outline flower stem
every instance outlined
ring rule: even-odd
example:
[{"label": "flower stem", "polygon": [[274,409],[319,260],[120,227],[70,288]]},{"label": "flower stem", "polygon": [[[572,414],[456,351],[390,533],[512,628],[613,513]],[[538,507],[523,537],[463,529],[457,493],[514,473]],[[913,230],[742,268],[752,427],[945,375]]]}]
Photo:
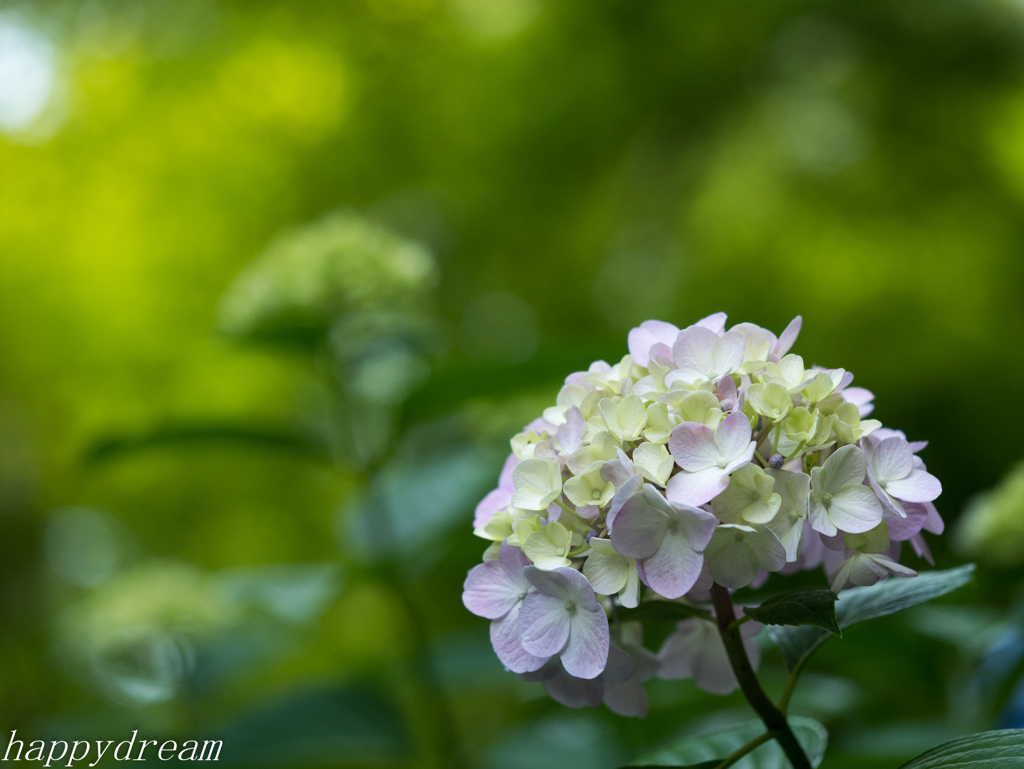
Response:
[{"label": "flower stem", "polygon": [[732,626],[736,619],[734,607],[727,589],[716,583],[711,587],[711,595],[715,608],[719,631],[736,677],[747,700],[767,729],[779,743],[794,769],[811,769],[811,764],[789,725],[784,714],[766,695],[751,665],[738,628]]},{"label": "flower stem", "polygon": [[767,731],[743,745],[716,765],[713,769],[727,769],[749,753],[775,736],[775,732]]}]

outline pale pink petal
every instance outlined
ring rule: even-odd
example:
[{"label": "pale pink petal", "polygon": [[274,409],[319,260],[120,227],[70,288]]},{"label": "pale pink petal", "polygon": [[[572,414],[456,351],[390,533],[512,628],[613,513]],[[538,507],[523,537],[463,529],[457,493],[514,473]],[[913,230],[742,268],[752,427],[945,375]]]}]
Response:
[{"label": "pale pink petal", "polygon": [[870,459],[872,472],[876,480],[880,481],[884,479],[888,481],[905,477],[910,474],[913,467],[912,453],[908,443],[899,437],[894,436],[886,438],[870,449]]},{"label": "pale pink petal", "polygon": [[868,439],[872,444],[876,445],[886,438],[895,437],[899,437],[906,441],[906,436],[904,432],[900,430],[884,427],[880,427],[871,433]]},{"label": "pale pink petal", "polygon": [[617,491],[610,504],[608,513],[606,517],[606,524],[610,531],[611,531],[619,513],[627,501],[634,496],[640,493],[643,483],[643,476],[639,474],[634,474]]},{"label": "pale pink petal", "polygon": [[524,568],[531,565],[531,561],[523,552],[521,548],[503,542],[499,551],[498,561],[513,580],[525,590],[531,587],[523,571]]},{"label": "pale pink petal", "polygon": [[945,527],[944,521],[934,505],[927,501],[924,505],[928,511],[928,517],[924,527],[925,530],[934,534],[942,534]]},{"label": "pale pink petal", "polygon": [[582,387],[587,390],[591,390],[595,387],[586,380],[587,372],[579,372],[575,372],[567,376],[564,381],[564,385],[577,385]]},{"label": "pale pink petal", "polygon": [[722,378],[718,381],[716,388],[716,394],[724,411],[732,410],[738,406],[738,389],[735,381],[730,375]]},{"label": "pale pink petal", "polygon": [[549,657],[539,657],[529,653],[522,646],[519,633],[519,617],[521,604],[517,604],[504,616],[491,622],[490,630],[490,638],[496,654],[505,667],[516,673],[525,673],[537,670],[543,666]]},{"label": "pale pink petal", "polygon": [[678,532],[666,534],[654,556],[644,559],[644,570],[649,586],[662,596],[671,599],[679,598],[691,589],[700,575],[704,560],[703,556],[692,549],[682,532]]},{"label": "pale pink petal", "polygon": [[487,494],[477,505],[475,509],[473,527],[478,528],[484,526],[489,522],[495,513],[508,507],[514,490],[496,488]]},{"label": "pale pink petal", "polygon": [[923,504],[909,503],[904,506],[906,518],[895,515],[886,509],[884,518],[887,524],[889,536],[892,541],[905,541],[910,540],[922,530],[927,520],[928,512]]},{"label": "pale pink petal", "polygon": [[874,398],[874,394],[870,391],[864,388],[858,387],[849,387],[842,390],[841,394],[845,402],[852,403],[858,407],[860,418],[865,417],[873,411],[874,406],[871,402]]},{"label": "pale pink petal", "polygon": [[686,538],[691,548],[698,552],[703,552],[713,536],[718,520],[713,514],[699,508],[685,505],[675,505],[675,515],[680,531]]},{"label": "pale pink petal", "polygon": [[717,376],[723,376],[739,369],[743,364],[745,345],[745,339],[739,331],[733,329],[721,336],[713,354],[713,370]]},{"label": "pale pink petal", "polygon": [[778,337],[778,341],[773,352],[780,359],[787,354],[796,340],[800,332],[802,325],[802,317],[798,315],[792,320]]},{"label": "pale pink petal", "polygon": [[722,312],[718,312],[705,317],[699,320],[693,325],[709,329],[717,335],[721,335],[723,333],[727,319],[726,313]]},{"label": "pale pink petal", "polygon": [[631,558],[646,558],[652,555],[658,550],[667,531],[669,519],[664,512],[650,505],[641,494],[635,494],[628,499],[617,514],[611,536],[613,546],[621,554]]},{"label": "pale pink petal", "polygon": [[523,432],[527,432],[532,431],[541,434],[546,430],[550,436],[556,433],[556,426],[542,417],[539,417],[523,427]]},{"label": "pale pink petal", "polygon": [[702,326],[696,325],[680,331],[672,347],[674,362],[678,368],[702,373],[711,370],[713,366],[713,349],[719,338],[718,333]]},{"label": "pale pink petal", "polygon": [[649,320],[644,322],[638,327],[631,330],[628,335],[628,349],[636,364],[643,367],[648,366],[651,348],[656,344],[671,346],[674,342],[679,332],[677,327],[669,323],[656,320]]},{"label": "pale pink petal", "polygon": [[569,637],[570,627],[570,615],[565,606],[566,599],[555,597],[538,591],[530,594],[523,602],[520,610],[519,625],[520,638],[524,649],[535,656],[544,657],[559,653],[564,648]]},{"label": "pale pink petal", "polygon": [[668,345],[659,343],[651,347],[650,354],[650,359],[655,361],[664,368],[671,369],[675,366],[673,359],[672,354],[671,344]]},{"label": "pale pink petal", "polygon": [[620,455],[618,459],[607,462],[601,466],[600,475],[604,481],[612,483],[618,491],[628,480],[636,475],[635,469],[629,458],[623,453],[621,449],[617,449]]},{"label": "pale pink petal", "polygon": [[715,432],[705,425],[691,422],[684,422],[674,428],[669,438],[668,447],[676,463],[686,471],[695,472],[717,466],[722,456],[715,439]]},{"label": "pale pink petal", "polygon": [[609,655],[610,637],[608,621],[604,611],[596,602],[594,608],[587,608],[578,605],[577,610],[570,615],[570,630],[568,643],[561,655],[562,664],[570,675],[585,679],[592,679],[601,674],[605,667]]},{"label": "pale pink petal", "polygon": [[930,549],[922,534],[919,533],[910,539],[910,543],[917,556],[923,559],[932,566],[936,565]]},{"label": "pale pink petal", "polygon": [[875,493],[877,498],[882,504],[884,511],[888,512],[897,517],[906,517],[906,512],[901,502],[890,495],[875,481],[873,475],[869,474],[868,479],[869,485]]},{"label": "pale pink petal", "polygon": [[720,423],[714,433],[714,440],[722,456],[727,460],[732,460],[743,455],[751,446],[751,432],[750,423],[746,415],[741,412],[733,412]]},{"label": "pale pink petal", "polygon": [[736,470],[750,463],[753,458],[756,445],[754,441],[751,441],[745,450],[728,463],[725,468],[725,472],[730,474]]},{"label": "pale pink petal", "polygon": [[499,478],[498,488],[514,491],[514,483],[513,476],[514,470],[521,460],[515,453],[510,453],[506,459]]},{"label": "pale pink petal", "polygon": [[696,507],[705,504],[722,492],[729,485],[729,478],[725,471],[714,466],[697,472],[679,472],[670,479],[666,487],[666,496],[668,500],[675,504],[692,506]]},{"label": "pale pink petal", "polygon": [[529,583],[524,588],[523,581],[510,575],[498,560],[489,560],[474,567],[469,572],[464,584],[462,599],[467,609],[476,615],[490,619],[495,619],[504,615],[521,600],[521,594],[529,590]]},{"label": "pale pink petal", "polygon": [[565,416],[567,421],[558,427],[557,434],[561,452],[567,455],[572,453],[579,449],[586,430],[586,424],[579,407],[574,405],[567,410]]},{"label": "pale pink petal", "polygon": [[929,473],[915,469],[905,478],[889,480],[885,488],[887,492],[899,499],[909,502],[931,502],[941,494],[942,489],[940,481]]}]

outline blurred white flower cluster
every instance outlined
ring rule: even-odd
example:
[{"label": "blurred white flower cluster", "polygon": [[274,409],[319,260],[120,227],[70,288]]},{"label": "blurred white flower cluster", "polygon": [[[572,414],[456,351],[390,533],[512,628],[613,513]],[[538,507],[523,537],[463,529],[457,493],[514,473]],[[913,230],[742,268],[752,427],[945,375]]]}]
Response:
[{"label": "blurred white flower cluster", "polygon": [[[807,368],[801,356],[789,353],[802,325],[799,316],[778,336],[752,323],[739,323],[726,331],[726,316],[720,312],[683,329],[661,321],[647,321],[629,333],[629,354],[613,366],[601,360],[567,377],[554,405],[515,437],[497,487],[477,505],[474,524],[477,535],[493,542],[465,582],[464,603],[472,612],[492,620],[491,637],[496,653],[509,670],[542,682],[555,699],[573,707],[604,702],[623,715],[642,715],[647,709],[642,683],[649,677],[694,678],[699,687],[725,694],[737,685],[714,625],[701,619],[684,620],[656,656],[643,648],[637,622],[609,623],[608,615],[646,600],[677,600],[694,606],[706,601],[713,583],[732,589],[761,584],[769,574],[824,567],[833,591],[917,573],[899,563],[902,542],[908,542],[918,555],[931,560],[922,532],[940,533],[944,525],[933,504],[942,488],[916,454],[926,446],[870,418],[873,394],[851,384],[854,376],[843,369]],[[752,620],[742,626],[752,660],[757,661],[756,646],[748,640],[762,627]]]}]

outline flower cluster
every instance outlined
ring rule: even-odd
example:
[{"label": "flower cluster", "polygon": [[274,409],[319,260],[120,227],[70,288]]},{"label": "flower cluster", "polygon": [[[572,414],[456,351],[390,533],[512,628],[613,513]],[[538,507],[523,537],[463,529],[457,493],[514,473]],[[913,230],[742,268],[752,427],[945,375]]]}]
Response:
[{"label": "flower cluster", "polygon": [[[833,592],[891,577],[913,577],[917,573],[898,562],[903,541],[921,557],[931,559],[922,531],[940,533],[944,525],[933,504],[942,488],[916,454],[926,446],[870,418],[873,394],[851,384],[853,375],[842,369],[806,368],[802,357],[789,353],[802,325],[799,316],[778,336],[751,323],[741,323],[725,331],[726,316],[720,312],[681,330],[666,322],[648,321],[629,332],[629,353],[615,366],[601,360],[567,378],[555,404],[515,437],[497,487],[477,505],[475,534],[492,542],[481,563],[468,573],[463,600],[469,611],[492,620],[491,639],[504,666],[530,680],[540,680],[556,700],[573,707],[602,702],[624,716],[645,714],[644,679],[692,677],[706,691],[725,694],[738,686],[715,626],[699,616],[682,622],[656,655],[643,648],[638,622],[608,622],[620,607],[634,608],[643,600],[675,600],[695,606],[707,601],[713,583],[732,589],[762,584],[770,573],[824,567]],[[751,639],[762,626],[752,620],[741,625],[750,658],[757,664],[757,648]]]}]

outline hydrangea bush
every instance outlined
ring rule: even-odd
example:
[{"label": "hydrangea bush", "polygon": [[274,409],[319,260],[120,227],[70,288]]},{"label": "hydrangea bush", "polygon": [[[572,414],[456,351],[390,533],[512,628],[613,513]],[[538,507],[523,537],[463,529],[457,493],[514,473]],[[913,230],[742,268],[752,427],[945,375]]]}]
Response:
[{"label": "hydrangea bush", "polygon": [[[683,329],[662,321],[647,321],[628,333],[628,354],[614,366],[602,361],[568,376],[554,404],[514,438],[497,486],[475,508],[475,535],[492,542],[465,581],[463,600],[469,611],[491,620],[491,640],[501,663],[524,679],[541,681],[551,697],[569,707],[604,704],[622,716],[646,714],[645,679],[691,679],[704,691],[724,695],[741,686],[761,717],[755,681],[745,683],[743,670],[756,670],[760,655],[753,639],[765,626],[732,603],[729,590],[762,585],[770,574],[822,568],[829,581],[828,612],[841,590],[917,574],[899,561],[908,548],[932,562],[923,532],[942,533],[943,522],[933,504],[942,487],[917,455],[926,445],[872,419],[873,393],[854,385],[850,371],[808,366],[791,351],[802,325],[799,316],[779,335],[747,322],[726,329],[726,315],[719,312]],[[656,653],[643,647],[639,617],[652,604],[682,620]],[[797,610],[823,598],[812,591],[797,599]],[[776,736],[792,760],[798,749]]]}]

